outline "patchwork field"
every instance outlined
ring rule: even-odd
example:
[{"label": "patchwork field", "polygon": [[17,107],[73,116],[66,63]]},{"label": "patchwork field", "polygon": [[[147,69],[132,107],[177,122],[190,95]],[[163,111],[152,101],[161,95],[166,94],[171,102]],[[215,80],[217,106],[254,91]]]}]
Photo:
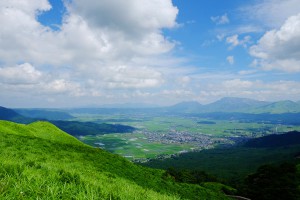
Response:
[{"label": "patchwork field", "polygon": [[137,128],[133,133],[121,133],[94,135],[80,136],[79,139],[84,142],[95,147],[99,147],[111,152],[121,155],[131,160],[138,159],[154,158],[159,156],[168,157],[174,154],[212,148],[221,145],[230,145],[248,138],[253,138],[271,134],[281,133],[294,130],[300,130],[300,126],[267,123],[261,122],[245,122],[237,120],[219,120],[195,117],[177,116],[139,116],[113,115],[76,115],[76,120],[84,122],[90,121],[97,123],[104,123],[128,125]]}]

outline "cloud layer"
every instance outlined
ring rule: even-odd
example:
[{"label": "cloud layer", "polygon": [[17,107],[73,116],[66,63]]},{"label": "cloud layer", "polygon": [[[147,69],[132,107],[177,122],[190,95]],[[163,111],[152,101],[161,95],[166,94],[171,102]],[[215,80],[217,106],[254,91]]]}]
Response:
[{"label": "cloud layer", "polygon": [[257,1],[256,4],[249,6],[241,8],[241,11],[247,15],[247,18],[255,19],[256,20],[261,24],[269,28],[277,28],[281,26],[287,18],[291,16],[296,15],[300,13],[299,0],[283,0],[285,1],[279,0],[260,0],[262,1]]},{"label": "cloud layer", "polygon": [[154,88],[161,85],[164,81],[159,66],[150,65],[142,60],[155,59],[160,60],[162,55],[170,52],[175,47],[175,42],[169,40],[162,33],[162,28],[173,28],[177,26],[176,20],[178,9],[172,5],[171,0],[159,0],[155,1],[137,0],[123,1],[119,0],[107,1],[88,1],[76,0],[66,3],[67,11],[63,17],[63,21],[58,30],[54,30],[38,22],[38,16],[50,10],[51,6],[47,0],[29,0],[17,1],[5,0],[0,2],[0,22],[2,27],[0,31],[0,59],[1,85],[3,89],[10,88],[14,83],[14,90],[24,89],[23,85],[36,83],[47,74],[47,79],[43,79],[40,85],[52,85],[48,87],[42,87],[45,91],[62,93],[72,89],[76,91],[69,94],[79,95],[99,94],[108,89],[121,89]]},{"label": "cloud layer", "polygon": [[260,67],[266,70],[272,70],[274,69],[289,72],[300,72],[300,12],[298,15],[292,16],[288,18],[282,26],[278,29],[274,29],[269,31],[264,34],[262,38],[258,41],[257,45],[252,46],[250,49],[250,54],[257,58],[254,62],[255,65]]},{"label": "cloud layer", "polygon": [[[14,106],[29,106],[33,103],[37,106],[79,106],[83,105],[128,102],[140,102],[164,104],[170,104],[186,100],[195,100],[210,102],[224,96],[257,97],[261,99],[273,98],[280,99],[282,93],[293,99],[300,98],[299,82],[282,77],[271,79],[269,73],[264,81],[265,73],[284,72],[288,74],[300,72],[300,15],[299,0],[264,0],[244,9],[247,18],[262,23],[233,25],[237,18],[231,11],[229,20],[227,13],[208,14],[206,20],[188,19],[194,22],[180,27],[178,20],[179,9],[173,5],[172,0],[81,0],[63,1],[66,8],[60,25],[54,29],[39,21],[39,16],[51,11],[52,7],[48,0],[0,0],[0,100]],[[205,40],[204,35],[192,31],[210,32],[210,30],[197,30],[201,20],[206,21],[211,26],[213,21],[218,28],[217,41],[211,41],[211,46],[223,45],[218,49],[209,49],[210,45],[202,46],[196,41]],[[175,38],[183,38],[188,33],[197,38],[189,38],[188,43],[193,44],[196,51],[191,53],[180,44],[187,41],[174,41],[166,32],[173,32],[169,35],[183,34]],[[239,63],[247,56],[248,63]],[[229,73],[224,65],[231,65]],[[186,59],[179,55],[184,55],[189,54]],[[252,60],[254,68],[249,67]],[[213,61],[207,62],[211,56]],[[260,33],[259,39],[255,34]]]}]

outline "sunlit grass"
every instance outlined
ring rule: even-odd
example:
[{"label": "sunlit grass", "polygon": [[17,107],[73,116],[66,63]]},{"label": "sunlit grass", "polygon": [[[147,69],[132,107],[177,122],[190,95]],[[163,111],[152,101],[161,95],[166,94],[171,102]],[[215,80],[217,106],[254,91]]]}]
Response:
[{"label": "sunlit grass", "polygon": [[[200,186],[184,184],[179,184],[163,178],[164,171],[147,168],[136,165],[117,155],[114,155],[98,148],[92,148],[80,142],[74,138],[61,131],[51,124],[43,122],[38,122],[28,126],[0,121],[0,199],[77,199],[151,199],[155,200],[160,199],[197,199],[199,196],[202,199],[227,199],[222,193],[212,191]],[[60,137],[53,137],[56,135]]]}]

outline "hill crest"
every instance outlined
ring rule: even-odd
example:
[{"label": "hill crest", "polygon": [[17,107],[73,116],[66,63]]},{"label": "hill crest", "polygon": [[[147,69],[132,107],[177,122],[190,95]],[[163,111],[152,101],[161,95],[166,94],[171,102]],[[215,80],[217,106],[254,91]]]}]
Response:
[{"label": "hill crest", "polygon": [[52,141],[62,143],[76,145],[85,145],[74,137],[61,130],[54,125],[49,122],[43,121],[37,121],[27,125],[23,124],[14,123],[14,122],[0,120],[0,133],[12,134],[21,136],[30,137],[34,137]]}]

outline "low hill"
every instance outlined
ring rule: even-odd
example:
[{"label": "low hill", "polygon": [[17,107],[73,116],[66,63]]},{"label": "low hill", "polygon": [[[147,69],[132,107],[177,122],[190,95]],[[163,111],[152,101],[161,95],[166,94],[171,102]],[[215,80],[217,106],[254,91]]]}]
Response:
[{"label": "low hill", "polygon": [[0,121],[0,133],[5,134],[12,134],[20,136],[33,137],[44,139],[55,142],[71,144],[80,145],[84,144],[80,142],[80,141],[66,133],[61,130],[52,124],[48,122],[44,121],[37,121],[27,125],[23,124],[18,124],[13,122],[7,121]]},{"label": "low hill", "polygon": [[218,148],[200,151],[201,152],[192,152],[181,154],[177,156],[163,160],[159,159],[153,159],[143,165],[155,168],[167,169],[171,167],[179,169],[200,170],[205,171],[220,178],[224,178],[228,180],[235,181],[240,179],[251,173],[254,173],[257,168],[262,165],[295,160],[293,159],[300,154],[300,147],[299,132],[292,132],[281,135],[267,136],[261,138],[253,139],[241,146],[222,148]]},{"label": "low hill", "polygon": [[10,109],[3,107],[0,106],[0,120],[5,120],[17,122],[22,123],[29,123],[33,121],[34,120],[32,120],[28,118],[23,116],[11,109]]},{"label": "low hill", "polygon": [[300,104],[292,101],[278,101],[280,102],[276,102],[262,106],[255,108],[250,111],[253,113],[269,113],[273,114],[284,113],[295,113],[300,112]]},{"label": "low hill", "polygon": [[65,112],[60,111],[56,111],[43,109],[14,109],[14,111],[15,111],[21,115],[26,117],[33,118],[49,120],[69,120],[74,118],[73,116]]},{"label": "low hill", "polygon": [[183,102],[179,103],[167,108],[167,111],[172,112],[178,112],[191,113],[200,112],[202,107],[203,106],[199,103],[194,101],[189,101],[191,102]]},{"label": "low hill", "polygon": [[135,129],[134,127],[125,125],[115,124],[99,123],[87,122],[67,121],[49,121],[64,131],[74,136],[95,135],[107,134],[112,133],[130,133],[134,131]]},{"label": "low hill", "polygon": [[294,131],[284,134],[276,135],[270,135],[259,138],[253,139],[249,141],[244,144],[245,147],[259,148],[278,147],[294,145],[300,145],[300,132]]},{"label": "low hill", "polygon": [[207,105],[203,108],[203,112],[247,112],[248,110],[268,104],[268,102],[263,101],[259,101],[251,99],[244,98],[226,97]]},{"label": "low hill", "polygon": [[203,186],[178,183],[174,182],[170,177],[166,177],[164,171],[147,168],[136,165],[117,155],[112,154],[98,148],[93,148],[83,144],[71,136],[58,129],[53,125],[47,122],[37,122],[27,125],[22,125],[10,122],[0,120],[0,199],[125,199],[151,199],[155,200],[160,199],[228,199],[223,193],[218,190],[214,191]]}]

